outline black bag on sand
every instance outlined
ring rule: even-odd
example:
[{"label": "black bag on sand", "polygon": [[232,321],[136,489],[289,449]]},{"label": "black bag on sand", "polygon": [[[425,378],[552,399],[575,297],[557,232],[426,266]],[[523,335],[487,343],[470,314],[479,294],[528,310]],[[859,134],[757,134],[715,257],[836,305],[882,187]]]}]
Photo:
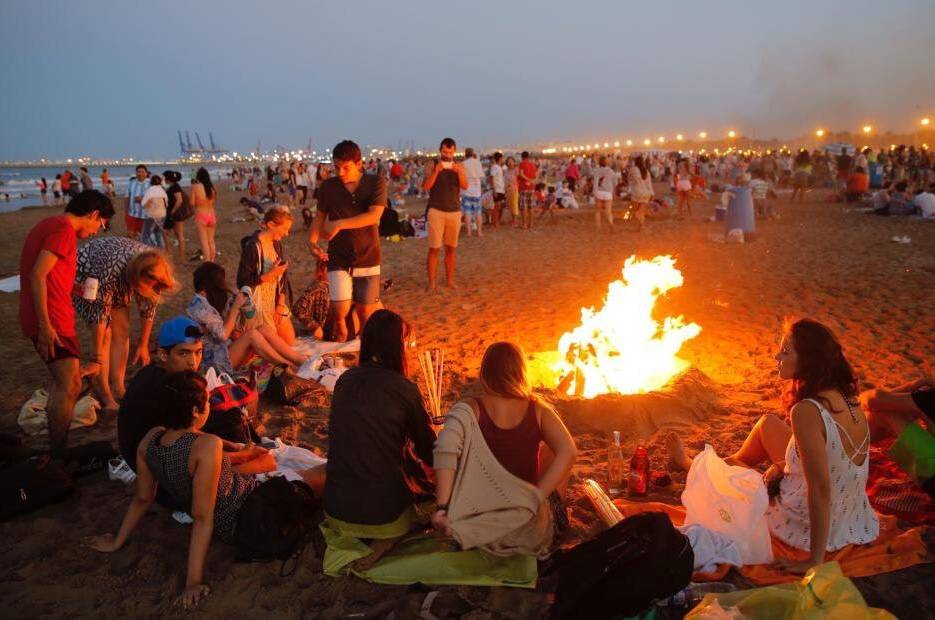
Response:
[{"label": "black bag on sand", "polygon": [[[259,485],[245,500],[238,515],[234,536],[234,543],[239,552],[239,560],[250,561],[283,560],[280,572],[284,576],[294,571],[299,557],[306,547],[317,524],[316,519],[320,511],[321,504],[310,487],[303,482],[287,480],[283,477],[272,477]],[[291,569],[286,573],[286,563],[291,559],[296,560]]]},{"label": "black bag on sand", "polygon": [[298,406],[320,394],[326,392],[325,388],[319,382],[309,379],[304,379],[295,375],[291,375],[283,371],[274,371],[267,385],[265,395],[276,403],[294,406]]},{"label": "black bag on sand", "polygon": [[556,558],[553,566],[558,575],[555,603],[551,611],[553,618],[585,618],[597,620],[636,615],[648,608],[656,600],[672,596],[689,584],[693,571],[694,555],[688,539],[673,526],[668,515],[660,512],[649,512],[629,517],[591,540],[580,544]]},{"label": "black bag on sand", "polygon": [[74,492],[75,486],[73,479],[60,464],[49,459],[47,455],[33,457],[0,469],[0,520],[6,520],[16,515],[36,510],[48,504],[62,501]]}]

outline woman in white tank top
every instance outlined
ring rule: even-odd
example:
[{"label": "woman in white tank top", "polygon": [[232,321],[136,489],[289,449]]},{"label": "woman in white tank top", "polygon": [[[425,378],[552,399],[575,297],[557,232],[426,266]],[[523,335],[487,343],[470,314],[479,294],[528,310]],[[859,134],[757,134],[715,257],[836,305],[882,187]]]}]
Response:
[{"label": "woman in white tank top", "polygon": [[[791,546],[811,552],[806,562],[776,562],[790,572],[800,573],[823,562],[825,554],[851,544],[872,542],[879,535],[879,523],[866,494],[869,460],[869,430],[866,417],[857,403],[857,378],[833,333],[824,325],[809,319],[802,319],[787,326],[776,360],[780,377],[790,383],[783,399],[790,412],[791,426],[778,416],[767,414],[759,419],[739,450],[725,460],[731,464],[754,468],[767,461],[772,464],[763,476],[773,497],[777,482],[778,488],[767,512],[767,520],[772,535]],[[687,470],[692,464],[676,435],[670,434],[666,441],[673,461]]]}]

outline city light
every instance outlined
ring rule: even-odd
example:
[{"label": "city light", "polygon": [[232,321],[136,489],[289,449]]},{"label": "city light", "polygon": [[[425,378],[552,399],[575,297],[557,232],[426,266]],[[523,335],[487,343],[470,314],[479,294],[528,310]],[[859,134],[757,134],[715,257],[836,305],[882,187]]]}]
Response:
[{"label": "city light", "polygon": [[605,147],[603,148],[609,148],[610,144],[607,142],[605,142],[603,146]]},{"label": "city light", "polygon": [[699,138],[703,140],[707,138],[707,133],[706,131],[702,131],[698,134],[699,136]]},{"label": "city light", "polygon": [[626,146],[631,147],[633,146],[633,141],[629,139],[627,140],[626,141]]},{"label": "city light", "polygon": [[665,139],[663,136],[659,136],[657,139],[658,143],[662,144],[665,143]]},{"label": "city light", "polygon": [[645,138],[647,139],[644,139],[643,143],[645,146],[649,146],[651,145],[651,141],[649,138]]},{"label": "city light", "polygon": [[825,131],[822,129],[818,129],[815,133],[815,134],[818,138],[822,138],[825,134]]},{"label": "city light", "polygon": [[869,135],[871,133],[873,129],[871,125],[864,125],[862,129],[864,134],[865,134]]},{"label": "city light", "polygon": [[922,126],[926,126],[926,127],[930,125],[930,118],[926,117],[921,119],[920,123]]},{"label": "city light", "polygon": [[615,148],[620,147],[620,143],[619,141],[615,141],[613,144]]},{"label": "city light", "polygon": [[736,138],[736,133],[734,130],[730,130],[728,133],[728,137],[732,139],[735,138]]}]

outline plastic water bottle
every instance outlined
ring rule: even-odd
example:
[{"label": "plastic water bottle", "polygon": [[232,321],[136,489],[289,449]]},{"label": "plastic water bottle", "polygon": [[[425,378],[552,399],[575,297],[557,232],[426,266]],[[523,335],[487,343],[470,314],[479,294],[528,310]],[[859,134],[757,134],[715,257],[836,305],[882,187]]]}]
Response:
[{"label": "plastic water bottle", "polygon": [[613,431],[613,440],[608,450],[607,471],[607,481],[608,493],[611,495],[620,495],[622,492],[624,473],[624,458],[622,452],[620,431]]},{"label": "plastic water bottle", "polygon": [[246,299],[245,303],[241,307],[241,311],[244,317],[248,319],[253,318],[256,314],[256,308],[252,296],[252,289],[248,286],[244,285],[239,291],[244,295]]},{"label": "plastic water bottle", "polygon": [[630,461],[630,469],[627,483],[629,495],[634,496],[644,496],[647,494],[649,485],[649,457],[648,452],[645,446],[638,445]]}]

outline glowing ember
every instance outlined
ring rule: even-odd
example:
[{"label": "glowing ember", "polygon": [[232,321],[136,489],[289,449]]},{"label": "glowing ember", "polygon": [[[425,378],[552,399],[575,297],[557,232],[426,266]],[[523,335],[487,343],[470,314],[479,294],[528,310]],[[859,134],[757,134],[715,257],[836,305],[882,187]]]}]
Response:
[{"label": "glowing ember", "polygon": [[700,333],[701,327],[694,323],[685,324],[682,317],[666,317],[661,325],[651,316],[657,297],[682,284],[683,278],[671,256],[657,256],[651,260],[639,260],[632,256],[626,260],[621,279],[610,283],[604,307],[597,311],[592,308],[583,308],[581,325],[560,337],[558,349],[560,358],[553,367],[561,379],[557,388],[567,394],[587,398],[610,392],[624,394],[643,393],[661,388],[688,366],[688,362],[676,356],[682,344]]}]

